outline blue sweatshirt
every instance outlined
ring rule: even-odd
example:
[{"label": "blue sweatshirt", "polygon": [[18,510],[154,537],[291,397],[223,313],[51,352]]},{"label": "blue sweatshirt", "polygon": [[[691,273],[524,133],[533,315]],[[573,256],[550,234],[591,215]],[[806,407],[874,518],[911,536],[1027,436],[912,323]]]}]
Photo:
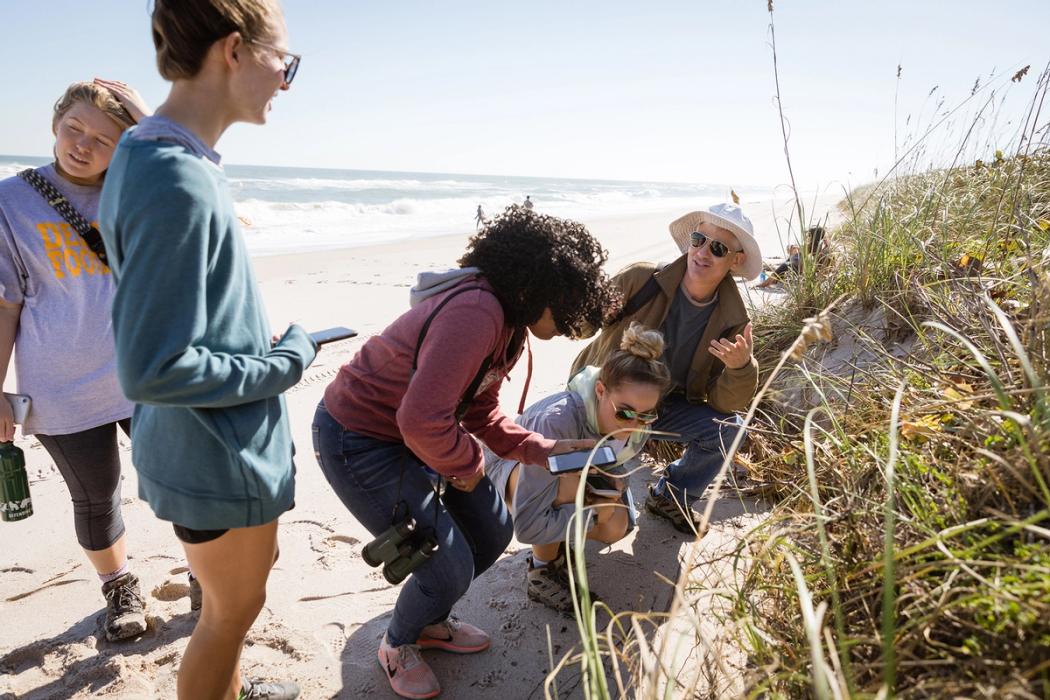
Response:
[{"label": "blue sweatshirt", "polygon": [[[184,133],[164,139],[165,121],[154,117],[123,136],[108,170],[100,207],[100,226],[117,285],[112,311],[119,381],[127,397],[136,403],[133,422],[133,463],[139,475],[139,494],[160,518],[194,529],[217,529],[252,526],[270,522],[292,505],[294,494],[293,446],[282,392],[296,384],[317,350],[304,330],[294,325],[274,347],[224,174],[202,144],[187,143]],[[135,138],[139,128],[153,139]]]}]

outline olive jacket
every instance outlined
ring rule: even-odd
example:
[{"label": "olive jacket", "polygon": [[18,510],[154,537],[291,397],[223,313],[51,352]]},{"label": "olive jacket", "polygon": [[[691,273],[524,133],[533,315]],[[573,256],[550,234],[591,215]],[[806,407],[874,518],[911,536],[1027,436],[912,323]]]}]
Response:
[{"label": "olive jacket", "polygon": [[[728,274],[718,287],[718,301],[696,350],[691,366],[686,391],[687,400],[694,403],[706,403],[716,410],[726,413],[746,410],[756,392],[759,366],[753,355],[748,365],[738,369],[729,369],[709,352],[710,342],[716,338],[735,339],[749,322],[748,314],[732,276]],[[661,270],[653,263],[643,262],[630,265],[613,278],[620,288],[625,302],[641,289],[654,273],[660,289],[654,297],[635,312],[602,329],[600,335],[579,353],[573,364],[570,377],[588,365],[600,366],[613,351],[619,348],[623,333],[633,320],[653,329],[660,329],[686,272],[687,262],[685,254]]]}]

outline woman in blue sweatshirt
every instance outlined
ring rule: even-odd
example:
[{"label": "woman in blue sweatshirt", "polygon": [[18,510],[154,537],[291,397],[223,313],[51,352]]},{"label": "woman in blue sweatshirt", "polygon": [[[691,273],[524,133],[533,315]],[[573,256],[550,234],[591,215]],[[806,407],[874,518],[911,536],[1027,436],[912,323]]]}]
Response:
[{"label": "woman in blue sweatshirt", "polygon": [[99,219],[117,284],[112,313],[120,384],[134,403],[133,462],[139,475],[139,493],[159,518],[172,522],[203,592],[202,612],[183,657],[178,676],[178,698],[296,698],[296,684],[241,681],[238,662],[244,637],[264,604],[266,581],[277,552],[277,518],[292,506],[294,494],[293,447],[282,393],[296,383],[315,356],[316,348],[303,329],[293,325],[273,343],[215,144],[233,122],[264,123],[274,95],[290,86],[299,58],[288,52],[284,17],[275,0],[155,0],[151,26],[161,75],[173,83],[168,99],[119,143],[103,192]]}]

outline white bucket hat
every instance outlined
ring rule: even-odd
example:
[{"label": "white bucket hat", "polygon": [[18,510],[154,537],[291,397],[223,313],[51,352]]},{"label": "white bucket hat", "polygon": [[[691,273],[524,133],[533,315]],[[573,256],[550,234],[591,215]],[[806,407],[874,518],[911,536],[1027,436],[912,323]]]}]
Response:
[{"label": "white bucket hat", "polygon": [[757,278],[762,270],[762,261],[760,248],[753,234],[753,225],[738,205],[730,203],[721,203],[710,206],[705,210],[692,212],[678,218],[668,226],[673,240],[683,254],[687,251],[691,244],[691,233],[698,230],[699,225],[705,222],[727,230],[733,234],[740,244],[745,255],[745,260],[734,272],[749,280]]}]

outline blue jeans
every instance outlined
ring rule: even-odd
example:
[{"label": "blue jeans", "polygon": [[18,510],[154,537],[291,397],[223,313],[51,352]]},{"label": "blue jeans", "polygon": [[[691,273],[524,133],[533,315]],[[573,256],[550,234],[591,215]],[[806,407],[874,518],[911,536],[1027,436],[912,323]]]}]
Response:
[{"label": "blue jeans", "polygon": [[452,607],[466,592],[473,580],[491,566],[505,550],[513,535],[512,520],[503,500],[490,480],[485,476],[470,494],[449,487],[435,505],[434,481],[426,466],[400,442],[383,441],[347,430],[328,413],[322,400],[316,411],[313,424],[313,442],[318,461],[329,483],[352,515],[375,536],[390,528],[394,508],[399,499],[399,480],[404,459],[404,477],[400,487],[400,496],[420,527],[435,527],[439,548],[405,582],[397,600],[387,633],[389,645],[415,644],[424,626],[446,620]]},{"label": "blue jeans", "polygon": [[668,436],[653,435],[651,439],[686,443],[686,449],[682,457],[668,465],[664,475],[659,480],[653,490],[659,495],[666,496],[668,487],[672,488],[672,495],[681,498],[683,491],[685,503],[700,497],[721,469],[726,453],[740,428],[741,420],[737,415],[722,413],[705,404],[696,404],[688,402],[683,394],[676,393],[667,397],[661,406],[659,419],[652,425],[652,430],[674,433]]}]

